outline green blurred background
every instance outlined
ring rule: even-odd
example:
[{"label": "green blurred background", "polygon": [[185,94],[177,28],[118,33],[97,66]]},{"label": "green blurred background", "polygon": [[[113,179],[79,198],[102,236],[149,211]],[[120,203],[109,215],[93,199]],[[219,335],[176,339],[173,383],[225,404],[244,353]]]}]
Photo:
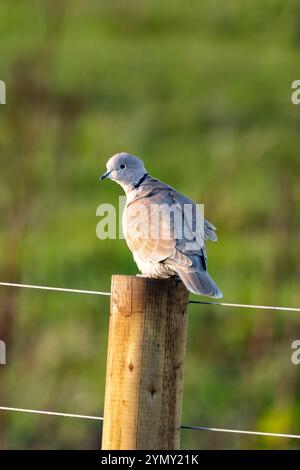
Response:
[{"label": "green blurred background", "polygon": [[[103,172],[107,158],[118,151],[128,151],[143,158],[148,171],[206,206],[206,217],[218,226],[219,243],[208,245],[209,271],[223,290],[225,301],[275,305],[300,306],[299,220],[300,210],[299,178],[300,174],[299,143],[300,108],[291,104],[291,82],[299,78],[300,8],[297,0],[158,1],[4,0],[0,3],[0,78],[7,83],[7,104],[0,107],[0,241],[1,281],[5,281],[96,290],[109,290],[112,273],[134,274],[138,271],[124,241],[96,239],[96,207],[103,202],[116,203],[122,189],[110,182],[98,184],[98,176]],[[194,305],[190,307],[188,347],[186,361],[183,423],[187,424],[300,434],[300,366],[291,365],[291,342],[300,337],[300,314]],[[109,301],[106,297],[26,290],[0,287],[0,338],[7,342],[7,365],[0,368],[0,405],[86,414],[102,415],[103,405]],[[98,449],[101,431],[98,422],[0,412],[0,448],[49,448]],[[182,447],[199,449],[300,448],[297,440],[182,431]]]}]

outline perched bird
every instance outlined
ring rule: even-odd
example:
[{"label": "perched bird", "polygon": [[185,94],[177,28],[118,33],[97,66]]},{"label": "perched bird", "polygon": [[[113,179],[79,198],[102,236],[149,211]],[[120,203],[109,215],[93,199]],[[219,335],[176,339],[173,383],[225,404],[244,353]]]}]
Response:
[{"label": "perched bird", "polygon": [[118,183],[124,190],[126,194],[126,204],[123,214],[123,230],[127,244],[142,275],[149,277],[163,278],[175,276],[179,276],[190,292],[218,298],[222,297],[221,291],[207,271],[207,257],[205,247],[205,240],[217,241],[215,227],[203,217],[197,206],[192,200],[181,194],[168,185],[149,175],[140,159],[127,153],[123,152],[111,157],[107,163],[107,171],[100,177],[101,181],[108,178]]}]

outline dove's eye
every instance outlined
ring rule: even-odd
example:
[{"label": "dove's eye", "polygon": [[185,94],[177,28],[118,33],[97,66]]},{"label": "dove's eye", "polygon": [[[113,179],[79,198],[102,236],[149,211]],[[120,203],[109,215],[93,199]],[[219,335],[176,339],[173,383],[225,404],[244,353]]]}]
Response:
[{"label": "dove's eye", "polygon": [[126,165],[125,164],[121,164],[120,167],[120,169],[125,169],[126,167]]}]

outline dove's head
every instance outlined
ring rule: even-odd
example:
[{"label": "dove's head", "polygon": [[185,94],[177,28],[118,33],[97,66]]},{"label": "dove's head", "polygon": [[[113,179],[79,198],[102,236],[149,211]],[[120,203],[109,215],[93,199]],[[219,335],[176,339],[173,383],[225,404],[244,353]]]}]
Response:
[{"label": "dove's head", "polygon": [[125,191],[139,182],[147,172],[142,161],[138,158],[128,153],[123,152],[115,155],[110,158],[107,163],[107,172],[103,174],[100,178],[101,181],[108,178],[115,181],[123,187]]}]

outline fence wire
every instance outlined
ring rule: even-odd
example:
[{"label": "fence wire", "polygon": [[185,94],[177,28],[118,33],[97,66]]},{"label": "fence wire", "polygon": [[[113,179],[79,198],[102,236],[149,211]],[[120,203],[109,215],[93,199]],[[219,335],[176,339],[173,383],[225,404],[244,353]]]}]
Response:
[{"label": "fence wire", "polygon": [[99,291],[87,290],[76,289],[66,288],[54,287],[37,285],[21,284],[4,282],[0,282],[1,287],[2,286],[11,287],[24,288],[31,289],[35,289],[51,291],[55,291],[73,293],[85,294],[111,296],[110,292],[103,292]]},{"label": "fence wire", "polygon": [[287,311],[291,311],[300,312],[300,308],[292,307],[270,306],[261,305],[243,304],[233,303],[229,303],[210,301],[201,301],[191,300],[190,299],[189,304],[194,304],[213,305],[227,307],[242,308],[259,309],[268,310]]},{"label": "fence wire", "polygon": [[[76,289],[66,288],[47,286],[24,284],[13,283],[5,282],[0,282],[0,286],[12,287],[53,291],[84,294],[110,296],[111,294],[110,292]],[[189,304],[209,305],[213,305],[226,307],[243,308],[256,309],[284,311],[289,311],[300,312],[300,308],[294,307],[271,306],[247,304],[230,303],[210,301],[204,301],[190,300]]]},{"label": "fence wire", "polygon": [[[281,438],[300,439],[300,435],[279,433],[274,433],[254,431],[222,428],[209,427],[188,425],[182,425],[180,429],[187,430],[206,431],[215,432],[230,433],[248,435],[264,436]],[[9,411],[25,413],[42,415],[46,415],[62,417],[82,419],[102,421],[105,419],[99,416],[76,414],[66,413],[49,411],[7,407],[0,406],[0,410],[5,411]]]}]

